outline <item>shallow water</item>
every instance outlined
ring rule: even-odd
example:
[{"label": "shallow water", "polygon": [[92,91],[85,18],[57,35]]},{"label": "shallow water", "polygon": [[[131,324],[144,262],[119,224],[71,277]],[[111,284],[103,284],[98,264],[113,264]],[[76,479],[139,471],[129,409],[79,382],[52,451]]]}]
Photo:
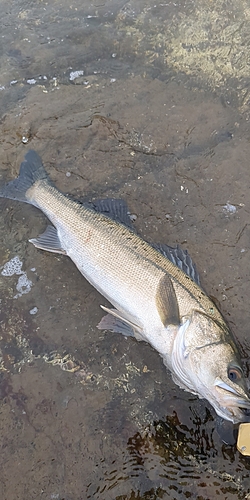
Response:
[{"label": "shallow water", "polygon": [[[21,161],[29,148],[37,149],[57,187],[79,199],[122,197],[127,201],[137,229],[147,241],[179,244],[188,249],[198,267],[204,288],[220,307],[235,335],[248,373],[250,348],[247,299],[250,294],[249,257],[249,134],[248,67],[250,11],[247,2],[182,2],[176,3],[108,1],[96,6],[85,1],[61,2],[18,1],[13,4],[2,2],[0,60],[2,70],[0,80],[1,182],[16,176]],[[245,499],[249,497],[249,459],[240,455],[234,445],[223,445],[216,429],[216,417],[209,404],[177,388],[156,352],[147,345],[95,328],[102,316],[100,306],[105,301],[83,278],[68,258],[36,250],[27,240],[45,230],[47,219],[33,207],[1,199],[0,236],[0,266],[8,272],[0,274],[1,303],[0,372],[1,416],[0,499],[131,499]]]}]

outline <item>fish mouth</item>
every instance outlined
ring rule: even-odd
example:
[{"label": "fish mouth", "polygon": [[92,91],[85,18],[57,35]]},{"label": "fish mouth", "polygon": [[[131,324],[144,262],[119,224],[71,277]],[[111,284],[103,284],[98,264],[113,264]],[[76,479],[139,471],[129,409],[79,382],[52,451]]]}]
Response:
[{"label": "fish mouth", "polygon": [[231,421],[235,424],[242,423],[250,423],[250,401],[245,401],[241,400],[239,401],[235,400],[230,404],[228,400],[226,404],[214,405],[214,408],[217,414],[223,418],[223,419]]},{"label": "fish mouth", "polygon": [[216,410],[219,415],[228,420],[231,420],[234,424],[239,423],[246,423],[250,422],[250,400],[247,395],[241,394],[234,388],[233,388],[221,380],[217,380],[215,384],[217,395],[217,397],[219,392],[218,403],[219,401],[219,409],[217,406]]},{"label": "fish mouth", "polygon": [[229,407],[228,410],[230,414],[231,415],[227,418],[230,419],[234,424],[241,423],[250,423],[250,403],[248,403],[248,407],[243,407],[242,402],[236,407]]},{"label": "fish mouth", "polygon": [[248,423],[249,421],[250,423],[250,407],[246,408],[239,407],[239,409],[243,414],[243,415]]},{"label": "fish mouth", "polygon": [[238,404],[238,408],[242,415],[242,419],[241,422],[250,422],[250,401],[244,401],[241,400]]}]

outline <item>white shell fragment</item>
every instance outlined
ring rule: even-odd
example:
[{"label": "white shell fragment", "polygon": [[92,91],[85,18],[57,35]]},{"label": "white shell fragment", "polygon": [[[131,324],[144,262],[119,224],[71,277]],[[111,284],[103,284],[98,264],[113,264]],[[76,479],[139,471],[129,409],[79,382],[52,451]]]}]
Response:
[{"label": "white shell fragment", "polygon": [[13,297],[16,298],[20,297],[24,294],[26,294],[30,292],[32,285],[32,281],[28,279],[26,273],[23,273],[19,278],[16,286],[16,290],[19,292]]},{"label": "white shell fragment", "polygon": [[78,70],[80,71],[72,71],[70,74],[69,79],[70,81],[74,81],[77,78],[84,75],[84,71],[82,70]]},{"label": "white shell fragment", "polygon": [[22,296],[24,294],[28,294],[31,289],[32,285],[32,281],[28,279],[27,274],[23,271],[22,270],[22,263],[17,255],[10,260],[10,261],[6,262],[1,271],[2,276],[11,277],[9,276],[17,275],[19,276],[18,281],[16,287],[17,292],[18,292],[14,297],[15,299]]},{"label": "white shell fragment", "polygon": [[22,268],[22,263],[19,258],[18,256],[13,257],[10,261],[6,262],[2,269],[1,274],[4,276],[13,276],[14,274],[19,275],[23,273]]},{"label": "white shell fragment", "polygon": [[35,306],[34,308],[29,311],[29,312],[31,315],[35,315],[38,311],[38,308]]},{"label": "white shell fragment", "polygon": [[224,211],[229,213],[232,214],[236,213],[236,207],[228,202],[227,203],[227,204],[223,206],[223,209]]}]

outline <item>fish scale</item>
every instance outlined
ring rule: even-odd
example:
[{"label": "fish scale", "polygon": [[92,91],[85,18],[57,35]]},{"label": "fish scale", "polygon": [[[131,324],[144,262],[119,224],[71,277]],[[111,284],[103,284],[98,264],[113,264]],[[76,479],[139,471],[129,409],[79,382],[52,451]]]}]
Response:
[{"label": "fish scale", "polygon": [[[119,286],[125,286],[129,278],[129,287],[134,286],[143,293],[144,300],[147,301],[146,292],[152,293],[152,290],[156,289],[163,272],[167,273],[177,288],[182,290],[182,294],[179,298],[180,315],[184,316],[189,312],[191,302],[193,307],[212,316],[224,325],[225,323],[216,307],[195,282],[188,276],[132,231],[103,215],[81,205],[65,196],[52,186],[46,184],[42,181],[27,192],[27,198],[43,211],[60,232],[68,234],[64,240],[63,245],[67,253],[76,264],[78,268],[84,268],[84,262],[85,258],[81,249],[80,261],[73,256],[78,253],[79,245],[83,248],[87,258],[92,260],[94,266],[100,266],[106,274],[112,274],[112,280],[119,271],[120,281]],[[144,281],[152,286],[145,291]],[[105,290],[101,293],[106,296]],[[75,246],[71,245],[74,240]]]}]

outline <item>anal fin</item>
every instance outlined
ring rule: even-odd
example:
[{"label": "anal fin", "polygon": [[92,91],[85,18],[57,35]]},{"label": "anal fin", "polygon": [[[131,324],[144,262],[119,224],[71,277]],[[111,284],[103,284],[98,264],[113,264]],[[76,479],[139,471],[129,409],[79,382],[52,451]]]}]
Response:
[{"label": "anal fin", "polygon": [[37,248],[51,252],[55,253],[64,254],[66,255],[66,251],[61,247],[61,242],[60,242],[56,228],[50,225],[46,228],[45,232],[40,235],[36,238],[30,239],[29,242],[30,242]]}]

